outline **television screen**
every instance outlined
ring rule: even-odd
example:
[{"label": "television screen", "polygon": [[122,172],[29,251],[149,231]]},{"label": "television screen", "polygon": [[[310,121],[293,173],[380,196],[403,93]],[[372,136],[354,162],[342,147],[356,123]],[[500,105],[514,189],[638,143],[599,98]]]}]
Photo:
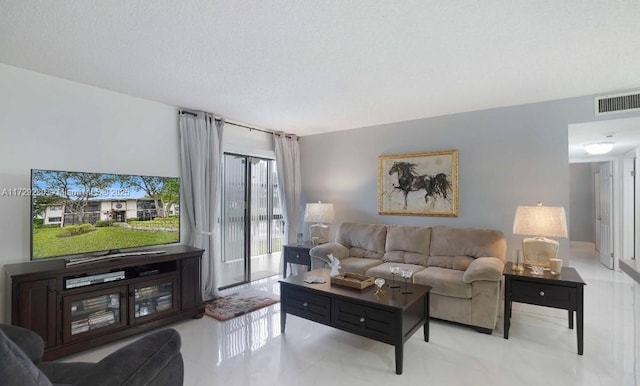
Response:
[{"label": "television screen", "polygon": [[168,177],[61,171],[31,169],[31,213],[32,217],[31,238],[31,256],[33,260],[62,256],[88,255],[100,252],[108,253],[126,249],[180,242],[179,177]]}]

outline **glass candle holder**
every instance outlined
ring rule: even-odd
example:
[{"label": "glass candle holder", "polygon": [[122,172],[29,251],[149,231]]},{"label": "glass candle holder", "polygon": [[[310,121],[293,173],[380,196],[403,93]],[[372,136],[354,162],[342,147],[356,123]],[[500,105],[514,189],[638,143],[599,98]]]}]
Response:
[{"label": "glass candle holder", "polygon": [[383,278],[376,278],[374,282],[377,288],[374,294],[378,296],[384,296],[384,293],[382,289],[385,283],[385,279]]},{"label": "glass candle holder", "polygon": [[514,259],[512,267],[513,272],[514,271],[522,271],[524,270],[524,266],[522,263],[520,256],[520,250],[515,250],[514,253]]},{"label": "glass candle holder", "polygon": [[389,286],[389,288],[399,288],[400,286],[395,284],[395,273],[396,275],[399,271],[399,267],[394,265],[393,265],[389,267],[392,277],[392,282]]},{"label": "glass candle holder", "polygon": [[412,294],[412,292],[410,291],[408,291],[407,287],[408,279],[411,278],[413,271],[409,269],[403,269],[401,272],[401,276],[404,280],[404,290],[401,292],[404,294]]}]

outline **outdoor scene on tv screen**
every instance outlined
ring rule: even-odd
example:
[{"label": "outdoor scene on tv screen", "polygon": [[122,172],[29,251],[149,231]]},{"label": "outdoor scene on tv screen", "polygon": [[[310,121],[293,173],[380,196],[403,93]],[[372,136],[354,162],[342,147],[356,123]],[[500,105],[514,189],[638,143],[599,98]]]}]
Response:
[{"label": "outdoor scene on tv screen", "polygon": [[83,254],[180,242],[179,178],[168,177],[41,170],[33,169],[31,187],[32,199],[32,259]]}]

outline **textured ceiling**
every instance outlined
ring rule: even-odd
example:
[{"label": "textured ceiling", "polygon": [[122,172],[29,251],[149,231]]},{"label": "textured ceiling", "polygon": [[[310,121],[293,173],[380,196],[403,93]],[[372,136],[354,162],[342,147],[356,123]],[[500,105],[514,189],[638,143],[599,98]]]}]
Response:
[{"label": "textured ceiling", "polygon": [[0,62],[79,82],[177,106],[210,111],[230,119],[270,129],[283,130],[303,135],[467,111],[629,89],[640,86],[640,1],[545,0],[535,1],[366,0],[314,1],[130,0],[126,1],[30,0],[0,0]]}]

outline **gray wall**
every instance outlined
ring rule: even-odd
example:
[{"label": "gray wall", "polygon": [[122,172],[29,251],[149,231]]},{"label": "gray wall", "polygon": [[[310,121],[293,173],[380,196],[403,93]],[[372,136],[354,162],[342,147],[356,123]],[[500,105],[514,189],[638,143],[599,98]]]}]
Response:
[{"label": "gray wall", "polygon": [[[568,124],[595,120],[592,96],[554,101],[485,110],[381,125],[303,137],[301,141],[303,203],[321,200],[334,203],[338,223],[348,221],[372,223],[423,225],[445,225],[459,227],[477,227],[499,229],[505,233],[508,243],[508,259],[519,246],[523,237],[512,235],[512,222],[517,205],[532,205],[541,200],[545,205],[562,206],[570,213],[569,200]],[[459,214],[458,218],[377,215],[377,159],[378,155],[442,150],[457,149],[459,153]],[[560,257],[568,261],[568,239],[560,239]],[[331,231],[333,237],[338,224],[333,224]]]},{"label": "gray wall", "polygon": [[575,163],[570,165],[569,169],[570,175],[570,196],[569,239],[573,241],[595,242],[594,216],[595,218],[594,185],[592,167],[592,163]]}]

